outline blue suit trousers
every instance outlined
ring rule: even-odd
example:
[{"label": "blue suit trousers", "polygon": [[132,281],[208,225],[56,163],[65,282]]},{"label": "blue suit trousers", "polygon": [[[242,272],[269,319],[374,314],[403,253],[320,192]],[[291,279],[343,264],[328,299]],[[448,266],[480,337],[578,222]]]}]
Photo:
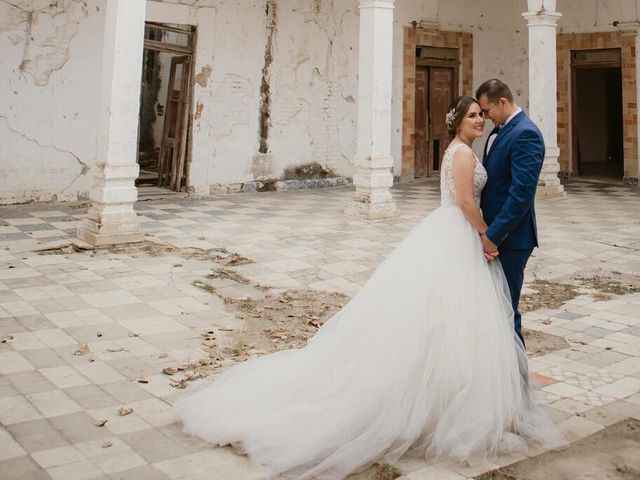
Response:
[{"label": "blue suit trousers", "polygon": [[528,260],[531,255],[533,248],[527,249],[519,249],[515,250],[505,249],[500,251],[499,257],[508,285],[510,292],[512,304],[514,311],[514,328],[516,333],[524,345],[524,337],[522,333],[521,322],[521,315],[519,311],[519,301],[524,278],[524,271]]}]

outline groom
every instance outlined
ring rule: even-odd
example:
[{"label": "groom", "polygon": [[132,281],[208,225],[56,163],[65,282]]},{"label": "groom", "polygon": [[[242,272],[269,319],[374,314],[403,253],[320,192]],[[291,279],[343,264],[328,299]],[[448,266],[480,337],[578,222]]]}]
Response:
[{"label": "groom", "polygon": [[514,102],[512,93],[506,84],[497,79],[485,81],[475,92],[483,113],[499,127],[492,132],[485,149],[483,162],[489,177],[481,196],[481,209],[489,229],[481,233],[484,251],[488,258],[495,258],[498,254],[508,283],[514,312],[514,325],[516,333],[524,345],[524,339],[521,329],[521,316],[518,307],[524,276],[525,267],[534,247],[538,247],[536,219],[534,205],[536,189],[545,153],[543,137],[539,130]]}]

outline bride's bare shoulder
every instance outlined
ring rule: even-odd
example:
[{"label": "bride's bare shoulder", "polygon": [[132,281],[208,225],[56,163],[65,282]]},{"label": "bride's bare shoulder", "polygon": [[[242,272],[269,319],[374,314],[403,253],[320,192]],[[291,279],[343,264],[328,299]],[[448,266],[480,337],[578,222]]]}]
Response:
[{"label": "bride's bare shoulder", "polygon": [[462,144],[457,147],[454,153],[453,157],[454,163],[465,164],[471,163],[472,165],[475,164],[475,156],[473,151],[468,145]]}]

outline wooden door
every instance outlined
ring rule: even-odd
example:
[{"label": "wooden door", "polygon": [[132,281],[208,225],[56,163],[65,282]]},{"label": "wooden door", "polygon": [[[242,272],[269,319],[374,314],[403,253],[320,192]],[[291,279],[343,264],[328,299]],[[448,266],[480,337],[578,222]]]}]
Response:
[{"label": "wooden door", "polygon": [[429,169],[429,153],[428,130],[429,126],[428,115],[428,67],[420,66],[416,66],[416,73],[415,118],[414,139],[415,177],[420,177],[428,175]]},{"label": "wooden door", "polygon": [[176,191],[180,190],[185,169],[187,133],[186,129],[188,112],[190,76],[190,55],[173,57],[172,60],[167,94],[166,109],[158,168],[158,185],[167,186]]},{"label": "wooden door", "polygon": [[429,126],[429,158],[430,174],[439,171],[441,158],[450,141],[448,135],[445,118],[449,105],[454,97],[454,68],[450,67],[439,67],[433,66],[429,68],[428,94]]}]

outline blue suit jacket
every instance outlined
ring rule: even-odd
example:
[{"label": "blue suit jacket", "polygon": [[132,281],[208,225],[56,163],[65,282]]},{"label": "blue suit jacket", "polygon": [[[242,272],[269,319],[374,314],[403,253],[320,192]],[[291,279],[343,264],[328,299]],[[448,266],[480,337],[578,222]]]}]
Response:
[{"label": "blue suit jacket", "polygon": [[545,154],[545,148],[542,134],[536,126],[522,111],[502,127],[490,150],[482,160],[487,171],[488,180],[481,197],[481,207],[484,218],[489,227],[486,233],[489,239],[502,249],[526,249],[538,246],[536,219],[534,205],[536,189]]}]

